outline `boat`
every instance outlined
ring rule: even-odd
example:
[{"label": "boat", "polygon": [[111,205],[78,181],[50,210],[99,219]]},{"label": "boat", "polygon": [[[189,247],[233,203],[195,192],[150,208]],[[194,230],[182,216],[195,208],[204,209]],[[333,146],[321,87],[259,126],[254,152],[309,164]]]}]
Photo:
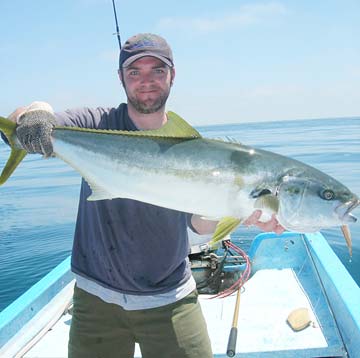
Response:
[{"label": "boat", "polygon": [[[280,235],[272,233],[260,233],[252,240],[246,253],[248,261],[231,249],[232,245],[241,248],[245,242],[239,238],[227,238],[216,248],[211,249],[206,243],[192,245],[191,259],[193,274],[198,284],[199,298],[206,321],[215,357],[287,357],[345,357],[356,358],[360,356],[360,289],[343,265],[320,232],[308,234],[286,232]],[[17,357],[34,358],[67,357],[67,341],[71,320],[74,277],[70,269],[69,257],[0,313],[0,358]],[[307,313],[300,320],[307,318],[297,327],[291,319],[298,312]],[[244,272],[249,275],[236,290],[231,290],[232,286],[244,277]],[[236,341],[229,342],[230,331],[235,332]],[[135,357],[142,357],[138,345],[135,351]],[[249,261],[251,265],[251,276],[249,272]]]}]

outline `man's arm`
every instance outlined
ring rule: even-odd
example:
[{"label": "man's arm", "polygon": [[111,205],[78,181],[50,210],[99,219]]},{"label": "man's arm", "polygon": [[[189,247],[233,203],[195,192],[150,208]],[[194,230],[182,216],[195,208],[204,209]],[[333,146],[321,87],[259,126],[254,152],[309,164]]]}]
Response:
[{"label": "man's arm", "polygon": [[215,221],[204,219],[203,217],[194,214],[191,218],[191,224],[192,226],[199,235],[203,235],[210,234],[214,233],[217,225],[219,221]]},{"label": "man's arm", "polygon": [[[53,149],[51,139],[51,135],[52,129],[56,126],[71,126],[91,128],[96,128],[97,124],[101,121],[103,115],[107,114],[106,109],[100,108],[93,110],[86,108],[81,108],[55,113],[50,105],[45,102],[32,102],[29,106],[16,109],[8,118],[17,123],[16,133],[19,141],[24,149],[29,153],[37,153],[42,154],[48,157],[52,155]],[[2,135],[3,139],[7,142],[6,137]]]}]

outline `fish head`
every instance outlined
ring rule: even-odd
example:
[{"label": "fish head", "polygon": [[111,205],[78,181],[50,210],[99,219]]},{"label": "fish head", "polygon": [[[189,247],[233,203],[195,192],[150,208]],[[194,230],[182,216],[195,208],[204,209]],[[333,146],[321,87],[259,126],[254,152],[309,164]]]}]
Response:
[{"label": "fish head", "polygon": [[283,176],[276,190],[276,195],[279,202],[277,217],[280,224],[290,231],[305,232],[314,232],[324,228],[346,225],[357,220],[351,213],[360,203],[359,198],[345,186],[339,182],[323,173],[312,175],[306,171],[294,175],[293,171]]}]

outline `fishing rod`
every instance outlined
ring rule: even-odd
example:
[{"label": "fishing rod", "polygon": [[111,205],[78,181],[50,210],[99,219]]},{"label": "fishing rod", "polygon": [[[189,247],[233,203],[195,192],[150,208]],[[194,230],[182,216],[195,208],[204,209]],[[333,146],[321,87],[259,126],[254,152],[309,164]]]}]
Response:
[{"label": "fishing rod", "polygon": [[220,297],[226,297],[230,295],[234,292],[234,288],[238,289],[237,290],[237,294],[232,324],[228,341],[227,349],[226,353],[228,357],[234,357],[236,354],[236,347],[238,332],[238,322],[240,303],[240,299],[241,291],[245,282],[249,279],[251,271],[251,265],[250,260],[246,253],[241,249],[229,241],[225,244],[228,248],[233,250],[245,259],[246,267],[243,273],[237,281],[229,288],[221,293],[220,292]]},{"label": "fishing rod", "polygon": [[114,34],[115,35],[116,33],[117,37],[120,51],[121,49],[121,41],[119,29],[118,22],[117,13],[115,4],[115,0],[112,0],[114,16],[115,17],[116,31]]},{"label": "fishing rod", "polygon": [[228,338],[227,352],[226,352],[228,357],[234,357],[236,353],[236,346],[238,331],[238,327],[237,329],[238,324],[238,320],[240,303],[240,296],[241,286],[237,291],[237,295],[232,325],[230,332],[229,339]]}]

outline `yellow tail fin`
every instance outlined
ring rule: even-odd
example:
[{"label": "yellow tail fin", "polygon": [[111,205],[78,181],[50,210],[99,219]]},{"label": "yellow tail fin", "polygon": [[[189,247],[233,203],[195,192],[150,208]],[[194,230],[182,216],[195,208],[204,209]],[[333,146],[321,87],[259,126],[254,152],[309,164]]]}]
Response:
[{"label": "yellow tail fin", "polygon": [[10,120],[0,116],[0,130],[6,137],[9,143],[11,150],[10,156],[0,176],[0,185],[4,184],[11,175],[22,160],[26,156],[27,152],[24,149],[20,148],[16,141],[16,136],[15,131],[16,127],[16,123]]}]

